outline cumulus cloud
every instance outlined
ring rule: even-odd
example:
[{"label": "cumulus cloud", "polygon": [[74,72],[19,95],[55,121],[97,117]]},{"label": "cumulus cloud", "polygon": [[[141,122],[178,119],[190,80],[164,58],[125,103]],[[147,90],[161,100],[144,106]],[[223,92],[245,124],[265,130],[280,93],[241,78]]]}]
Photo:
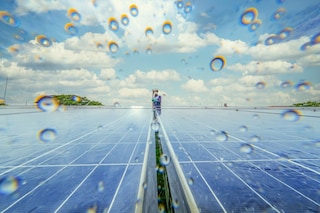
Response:
[{"label": "cumulus cloud", "polygon": [[165,70],[159,71],[153,70],[146,72],[140,71],[142,70],[137,70],[134,74],[138,80],[147,81],[151,80],[152,81],[176,81],[180,80],[180,74],[178,73],[174,70]]},{"label": "cumulus cloud", "polygon": [[119,96],[123,98],[133,98],[150,97],[151,91],[148,90],[144,88],[121,88],[118,92]]},{"label": "cumulus cloud", "polygon": [[104,80],[110,80],[115,78],[116,76],[116,71],[112,68],[104,68],[106,69],[101,69],[99,77]]},{"label": "cumulus cloud", "polygon": [[42,13],[47,12],[51,10],[61,10],[66,9],[66,7],[58,1],[46,0],[39,1],[37,0],[27,0],[29,1],[21,0],[16,0],[15,3],[17,7],[16,8],[15,13],[18,15],[25,15],[31,12],[38,13]]},{"label": "cumulus cloud", "polygon": [[189,80],[184,84],[181,87],[186,90],[190,92],[195,92],[197,93],[202,92],[206,92],[208,90],[204,83],[204,81],[199,79],[200,80],[191,79]]}]

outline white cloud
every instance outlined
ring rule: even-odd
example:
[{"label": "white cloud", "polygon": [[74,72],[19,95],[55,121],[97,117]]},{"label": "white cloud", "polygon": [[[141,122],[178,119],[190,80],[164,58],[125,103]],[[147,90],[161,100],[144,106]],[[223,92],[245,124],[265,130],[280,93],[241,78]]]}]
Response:
[{"label": "white cloud", "polygon": [[137,70],[134,74],[138,80],[147,81],[151,80],[152,81],[176,81],[180,80],[180,75],[174,70],[165,70],[159,71],[153,70],[146,72],[140,71],[142,70]]},{"label": "white cloud", "polygon": [[[119,96],[123,98],[142,98],[151,97],[151,91],[148,90],[144,88],[121,88],[118,92]],[[151,100],[150,101],[151,103]]]},{"label": "white cloud", "polygon": [[190,92],[197,92],[195,93],[202,92],[206,92],[208,90],[204,83],[204,81],[199,79],[200,80],[191,79],[186,82],[186,83],[182,85],[182,88]]},{"label": "white cloud", "polygon": [[282,73],[302,73],[304,68],[297,64],[290,63],[285,61],[276,60],[274,61],[266,61],[264,62],[252,61],[247,64],[244,65],[239,63],[225,67],[227,69],[235,71],[239,71],[246,75],[250,74],[261,75],[279,74]]},{"label": "white cloud", "polygon": [[108,80],[113,79],[116,77],[116,71],[112,68],[104,68],[106,69],[101,69],[99,77],[104,80]]},{"label": "white cloud", "polygon": [[42,1],[36,0],[27,0],[29,1],[21,0],[16,0],[15,3],[17,6],[15,12],[18,15],[25,15],[31,12],[38,13],[43,13],[47,12],[51,10],[62,10],[67,8],[57,0],[40,0]]}]

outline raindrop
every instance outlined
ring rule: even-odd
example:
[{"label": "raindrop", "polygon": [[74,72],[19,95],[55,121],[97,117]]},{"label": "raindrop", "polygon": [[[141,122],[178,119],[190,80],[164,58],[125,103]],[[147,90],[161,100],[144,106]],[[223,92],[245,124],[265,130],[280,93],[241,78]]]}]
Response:
[{"label": "raindrop", "polygon": [[256,20],[250,24],[249,27],[249,31],[252,32],[256,31],[260,26],[261,26],[262,22],[261,20]]},{"label": "raindrop", "polygon": [[319,44],[320,42],[320,33],[318,33],[312,37],[311,40],[312,45]]},{"label": "raindrop", "polygon": [[194,179],[191,177],[189,177],[187,181],[189,185],[193,185],[194,183]]},{"label": "raindrop", "polygon": [[148,37],[152,36],[154,31],[153,31],[152,27],[148,27],[145,29],[145,33],[146,37]]},{"label": "raindrop", "polygon": [[180,203],[178,199],[176,198],[172,200],[172,207],[175,208],[179,208]]},{"label": "raindrop", "polygon": [[36,40],[41,46],[48,47],[52,45],[52,41],[44,35],[38,35],[37,37],[36,35]]},{"label": "raindrop", "polygon": [[122,14],[121,17],[121,23],[125,26],[127,26],[129,23],[129,19],[127,15],[126,14]]},{"label": "raindrop", "polygon": [[162,26],[162,30],[164,34],[170,34],[172,30],[172,23],[169,21],[165,21]]},{"label": "raindrop", "polygon": [[210,67],[212,71],[219,71],[223,69],[223,68],[226,64],[226,59],[222,56],[216,56],[218,57],[213,58],[210,63]]},{"label": "raindrop", "polygon": [[78,22],[81,20],[81,16],[79,12],[74,8],[70,8],[67,12],[68,17],[73,21]]},{"label": "raindrop", "polygon": [[151,124],[151,128],[155,131],[159,131],[160,127],[160,123],[157,121],[153,121]]},{"label": "raindrop", "polygon": [[285,28],[278,33],[278,37],[281,39],[285,39],[289,37],[291,34],[293,30],[292,28],[288,27],[286,28]]},{"label": "raindrop", "polygon": [[165,213],[165,205],[161,203],[158,204],[158,209],[159,213]]},{"label": "raindrop", "polygon": [[167,166],[170,162],[170,157],[166,154],[162,154],[160,157],[160,161],[161,165]]},{"label": "raindrop", "polygon": [[253,117],[253,119],[258,120],[256,119],[260,119],[260,116],[258,114],[254,114]]},{"label": "raindrop", "polygon": [[250,8],[246,9],[242,15],[241,14],[241,18],[240,20],[242,24],[247,25],[248,25],[254,22],[258,16],[258,12],[257,9],[252,7],[253,8]]},{"label": "raindrop", "polygon": [[210,129],[210,135],[215,135],[216,133],[216,131],[212,129],[211,131]]},{"label": "raindrop", "polygon": [[228,135],[225,131],[221,131],[221,132],[216,133],[216,137],[215,137],[217,141],[224,142],[228,140]]},{"label": "raindrop", "polygon": [[178,0],[176,3],[178,9],[182,9],[184,5],[182,1],[183,0]]},{"label": "raindrop", "polygon": [[135,17],[138,16],[139,12],[137,5],[133,4],[131,5],[130,6],[130,14]]},{"label": "raindrop", "polygon": [[81,101],[81,97],[79,96],[74,95],[73,97],[72,95],[72,100],[76,102],[80,102]]},{"label": "raindrop", "polygon": [[21,179],[17,177],[11,176],[5,176],[7,177],[2,177],[0,180],[0,194],[5,195],[9,195],[13,193],[18,189],[21,184]]},{"label": "raindrop", "polygon": [[5,24],[9,25],[13,27],[15,27],[19,26],[20,23],[18,19],[14,16],[9,13],[10,12],[4,11],[0,11],[0,21],[4,23]]},{"label": "raindrop", "polygon": [[184,11],[186,13],[190,13],[192,10],[192,4],[189,2],[187,2],[185,6]]},{"label": "raindrop", "polygon": [[283,81],[280,85],[281,88],[288,88],[292,86],[294,84],[290,81]]},{"label": "raindrop", "polygon": [[248,144],[242,144],[240,148],[240,152],[248,154],[252,153],[254,149],[252,145]]},{"label": "raindrop", "polygon": [[278,20],[284,16],[286,12],[285,8],[278,8],[277,11],[274,12],[271,18],[271,20]]},{"label": "raindrop", "polygon": [[242,132],[247,132],[248,131],[248,127],[244,125],[243,125],[239,127],[239,131]]},{"label": "raindrop", "polygon": [[115,53],[117,52],[119,48],[117,43],[115,41],[111,41],[107,43],[109,44],[108,45],[110,52]]},{"label": "raindrop", "polygon": [[159,174],[160,173],[163,173],[164,171],[164,167],[160,166],[158,169]]},{"label": "raindrop", "polygon": [[19,41],[23,41],[24,39],[24,37],[18,34],[17,34],[13,36],[15,37],[14,38]]},{"label": "raindrop", "polygon": [[51,112],[56,111],[59,106],[59,103],[57,99],[53,96],[49,96],[41,95],[36,98],[34,102],[36,103],[36,108],[37,108],[45,112]]},{"label": "raindrop", "polygon": [[104,185],[103,181],[99,181],[98,186],[98,192],[103,192],[104,190]]},{"label": "raindrop", "polygon": [[18,53],[19,51],[19,46],[14,45],[9,47],[8,48],[8,52],[11,53]]},{"label": "raindrop", "polygon": [[305,91],[310,89],[311,85],[311,83],[309,82],[301,82],[295,85],[296,90],[301,91]]},{"label": "raindrop", "polygon": [[279,42],[279,37],[278,36],[273,34],[274,35],[269,36],[265,41],[265,45],[268,45],[266,46],[272,45]]},{"label": "raindrop", "polygon": [[147,185],[148,187],[147,182],[143,182],[142,188],[143,187],[145,189],[147,189]]},{"label": "raindrop", "polygon": [[257,89],[264,89],[266,87],[266,83],[264,82],[257,82],[255,86]]},{"label": "raindrop", "polygon": [[150,55],[151,53],[152,55],[152,50],[149,46],[146,50],[146,53]]},{"label": "raindrop", "polygon": [[300,48],[301,51],[303,51],[307,50],[312,47],[312,42],[307,42],[303,44]]},{"label": "raindrop", "polygon": [[251,137],[250,140],[252,142],[260,142],[261,140],[261,138],[259,136],[255,135]]},{"label": "raindrop", "polygon": [[67,33],[73,35],[77,33],[78,31],[77,27],[75,27],[73,23],[67,23],[66,25],[65,23],[64,29]]},{"label": "raindrop", "polygon": [[116,108],[120,107],[120,103],[116,101],[117,102],[114,102],[113,106]]},{"label": "raindrop", "polygon": [[281,113],[281,117],[285,119],[285,120],[292,121],[294,122],[299,120],[302,115],[302,114],[299,110],[293,109],[288,109],[290,110],[285,110],[285,111]]},{"label": "raindrop", "polygon": [[49,128],[45,128],[47,129],[44,129],[38,132],[38,136],[40,141],[47,142],[51,142],[55,140],[56,136],[56,134],[57,134],[55,129]]},{"label": "raindrop", "polygon": [[119,29],[119,25],[117,20],[114,18],[113,17],[109,18],[109,22],[108,20],[109,25],[109,29],[113,31],[117,31]]}]

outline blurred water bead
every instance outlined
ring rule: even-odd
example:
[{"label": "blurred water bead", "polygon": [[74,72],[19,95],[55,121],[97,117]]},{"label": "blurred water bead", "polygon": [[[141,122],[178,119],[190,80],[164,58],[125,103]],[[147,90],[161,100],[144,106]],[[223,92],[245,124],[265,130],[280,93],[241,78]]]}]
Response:
[{"label": "blurred water bead", "polygon": [[36,35],[36,40],[41,46],[48,47],[52,45],[52,41],[47,37],[44,35],[38,35],[37,37]]},{"label": "blurred water bead", "polygon": [[307,50],[313,46],[313,43],[312,45],[311,41],[304,43],[300,48],[301,51],[303,51]]},{"label": "blurred water bead", "polygon": [[43,142],[51,142],[55,140],[56,136],[57,133],[55,129],[51,128],[45,128],[47,129],[40,130],[38,133],[39,140]]},{"label": "blurred water bead", "polygon": [[288,88],[292,86],[293,86],[293,82],[291,81],[283,81],[280,85],[281,88]]},{"label": "blurred water bead", "polygon": [[73,35],[77,33],[78,31],[77,27],[75,27],[73,23],[67,23],[66,25],[65,23],[64,29],[67,33]]},{"label": "blurred water bead", "polygon": [[288,109],[290,110],[285,110],[285,111],[281,113],[281,117],[288,121],[290,121],[294,122],[300,120],[300,118],[302,115],[301,111],[294,109]]},{"label": "blurred water bead", "polygon": [[115,41],[111,41],[107,43],[109,44],[108,45],[110,52],[115,53],[117,52],[119,48],[117,43]]},{"label": "blurred water bead", "polygon": [[147,55],[148,54],[152,54],[152,50],[149,46],[146,50]]},{"label": "blurred water bead", "polygon": [[215,135],[216,133],[216,131],[214,130],[210,130],[210,135]]},{"label": "blurred water bead", "polygon": [[260,26],[261,26],[262,22],[261,20],[256,20],[250,24],[249,27],[249,31],[252,32],[256,31]]},{"label": "blurred water bead", "polygon": [[285,39],[289,37],[291,34],[293,30],[292,28],[288,27],[286,28],[285,28],[278,33],[278,37],[281,39]]},{"label": "blurred water bead", "polygon": [[176,209],[177,208],[179,208],[180,203],[178,199],[176,198],[174,199],[172,199],[172,207]]},{"label": "blurred water bead", "polygon": [[42,111],[47,112],[51,112],[56,111],[59,106],[59,101],[53,96],[52,96],[41,95],[37,97],[34,102],[36,104],[36,108],[40,109]]},{"label": "blurred water bead", "polygon": [[109,25],[109,29],[113,31],[117,31],[119,29],[119,25],[117,20],[115,18],[111,17],[111,19],[110,17],[108,21]]},{"label": "blurred water bead", "polygon": [[171,21],[165,21],[162,26],[162,32],[165,34],[170,34],[172,30],[172,25]]},{"label": "blurred water bead", "polygon": [[101,49],[105,48],[104,47],[102,43],[98,42],[96,42],[96,48]]},{"label": "blurred water bead", "polygon": [[185,5],[184,10],[185,13],[190,13],[192,10],[192,4],[189,2],[188,1]]},{"label": "blurred water bead", "polygon": [[129,23],[129,19],[127,15],[126,14],[122,14],[121,17],[121,23],[125,26],[127,26]]},{"label": "blurred water bead", "polygon": [[267,46],[275,44],[279,42],[279,36],[274,34],[270,36],[265,40],[265,45],[267,45]]},{"label": "blurred water bead", "polygon": [[178,0],[176,3],[176,5],[178,9],[182,9],[184,5],[182,0]]},{"label": "blurred water bead", "polygon": [[250,141],[253,142],[260,142],[261,140],[261,138],[259,136],[255,135],[254,135],[250,137]]},{"label": "blurred water bead", "polygon": [[154,32],[152,27],[148,27],[145,29],[145,33],[146,37],[148,37],[152,36]]},{"label": "blurred water bead", "polygon": [[253,117],[253,119],[258,120],[256,119],[260,119],[260,116],[258,114],[254,114]]},{"label": "blurred water bead", "polygon": [[239,127],[239,131],[242,132],[247,132],[248,131],[248,127],[244,125],[243,125]]},{"label": "blurred water bead", "polygon": [[133,4],[132,5],[131,4],[129,8],[130,10],[130,14],[135,17],[138,16],[139,12],[137,5]]},{"label": "blurred water bead", "polygon": [[226,59],[222,56],[216,56],[216,57],[212,59],[210,63],[210,67],[212,71],[219,71],[223,69],[226,64]]},{"label": "blurred water bead", "polygon": [[224,142],[228,140],[228,135],[225,131],[221,131],[217,133],[216,132],[216,137],[215,138],[217,141]]},{"label": "blurred water bead", "polygon": [[312,37],[311,40],[312,45],[319,44],[320,44],[320,33],[318,33]]},{"label": "blurred water bead", "polygon": [[81,97],[74,95],[73,97],[72,95],[72,100],[76,102],[80,102],[81,101]]},{"label": "blurred water bead", "polygon": [[120,103],[116,101],[117,102],[114,102],[113,106],[116,108],[120,107]]},{"label": "blurred water bead", "polygon": [[264,89],[266,86],[266,82],[260,81],[262,82],[257,82],[255,86],[257,89]]},{"label": "blurred water bead", "polygon": [[160,127],[160,125],[158,121],[153,121],[151,124],[151,128],[155,131],[159,131]]},{"label": "blurred water bead", "polygon": [[8,46],[7,51],[10,53],[18,53],[19,51],[19,46],[17,45],[13,45],[9,47]]},{"label": "blurred water bead", "polygon": [[24,37],[22,35],[16,34],[15,33],[14,38],[19,41],[23,41],[24,39]]},{"label": "blurred water bead", "polygon": [[160,161],[161,165],[167,166],[170,162],[170,157],[166,154],[162,154],[160,157]]},{"label": "blurred water bead", "polygon": [[254,149],[252,145],[248,144],[242,144],[240,147],[240,152],[248,154],[252,153]]},{"label": "blurred water bead", "polygon": [[20,21],[14,16],[8,12],[6,11],[0,11],[0,21],[3,22],[3,23],[13,27],[16,27],[20,25]]},{"label": "blurred water bead", "polygon": [[74,8],[70,8],[69,10],[68,8],[67,14],[69,18],[73,21],[78,22],[81,20],[81,16],[79,12]]},{"label": "blurred water bead", "polygon": [[295,89],[299,91],[305,91],[310,89],[311,87],[311,83],[309,82],[300,82],[295,85]]},{"label": "blurred water bead", "polygon": [[194,179],[191,177],[190,176],[187,180],[187,181],[189,185],[193,185],[194,183]]},{"label": "blurred water bead", "polygon": [[256,8],[251,7],[251,8],[246,9],[242,15],[241,16],[240,20],[242,24],[247,25],[251,24],[252,23],[256,20],[258,16],[258,12]]},{"label": "blurred water bead", "polygon": [[284,16],[286,12],[285,8],[279,8],[272,14],[271,19],[272,20],[278,20]]},{"label": "blurred water bead", "polygon": [[104,185],[103,181],[99,181],[98,186],[98,192],[103,192],[104,190]]},{"label": "blurred water bead", "polygon": [[5,176],[0,179],[0,194],[5,195],[9,195],[15,192],[20,186],[22,182],[20,178],[12,176]]}]

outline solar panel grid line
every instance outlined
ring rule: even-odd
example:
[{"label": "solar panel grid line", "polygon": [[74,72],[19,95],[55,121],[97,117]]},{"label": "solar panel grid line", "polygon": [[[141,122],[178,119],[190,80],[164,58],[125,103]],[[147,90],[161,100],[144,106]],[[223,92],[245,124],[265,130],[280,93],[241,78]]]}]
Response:
[{"label": "solar panel grid line", "polygon": [[[108,210],[107,212],[109,213],[110,212],[112,208],[119,191],[121,185],[123,181],[129,167],[129,166],[134,154],[138,143],[135,143],[135,145],[130,155],[128,162],[122,175],[120,179],[119,183],[112,199],[110,204],[109,205]],[[138,138],[136,142],[138,142],[139,141],[143,131],[143,127],[142,127]]]},{"label": "solar panel grid line", "polygon": [[[189,161],[188,163],[191,163],[194,167],[204,182],[215,199],[223,211],[224,212],[226,213],[227,211],[218,197],[205,178],[194,161],[191,159],[190,155],[188,155]],[[186,151],[183,146],[179,139],[175,136],[177,140],[180,145],[181,145],[182,149],[184,149]],[[179,163],[181,163],[180,161]]]},{"label": "solar panel grid line", "polygon": [[[220,161],[220,165],[221,164],[225,167],[235,176],[246,186],[254,193],[260,198],[273,209],[278,212],[280,213],[280,211],[273,206],[268,200],[261,195],[249,185],[239,176],[226,165],[214,155],[208,150],[191,135],[186,131],[184,130],[187,135],[188,133],[190,137],[193,138],[194,142],[198,143],[201,146],[213,157],[218,161]],[[193,164],[207,186],[213,194],[217,201],[218,199],[220,205],[221,202],[214,192],[214,191],[204,177],[201,172],[196,165],[191,157],[189,156],[191,163]],[[223,208],[226,213],[227,211]],[[178,137],[177,140],[179,141]]]},{"label": "solar panel grid line", "polygon": [[[101,164],[107,157],[112,151],[121,141],[125,136],[127,133],[128,135],[129,130],[127,130],[120,138],[118,142],[113,145],[113,146],[104,156],[99,162],[99,163],[95,165],[95,166],[89,173],[76,187],[68,196],[58,207],[54,212],[59,212],[59,211],[72,196],[82,185],[90,176]],[[70,164],[75,161],[77,160],[75,158]]]}]

